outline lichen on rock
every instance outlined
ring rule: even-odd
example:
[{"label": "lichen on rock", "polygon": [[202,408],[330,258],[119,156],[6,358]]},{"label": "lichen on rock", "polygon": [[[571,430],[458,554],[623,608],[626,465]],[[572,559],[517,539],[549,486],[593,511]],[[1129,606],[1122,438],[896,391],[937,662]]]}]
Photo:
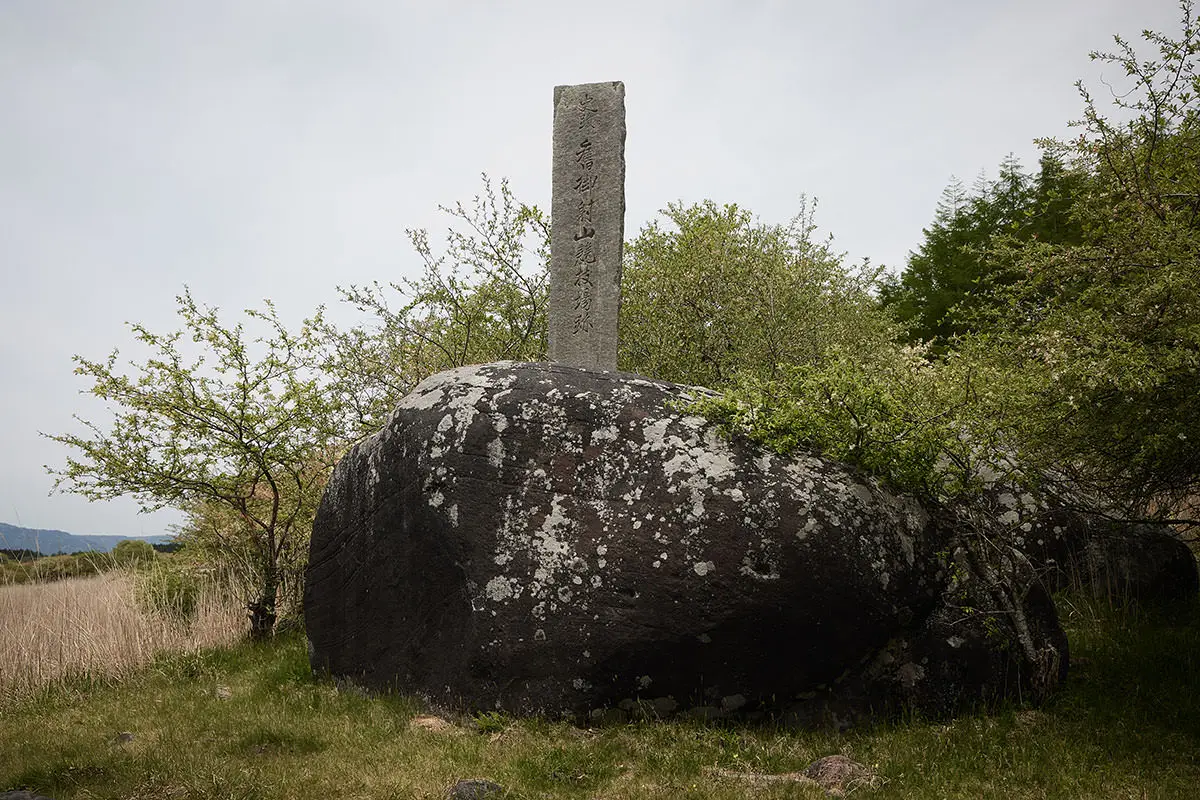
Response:
[{"label": "lichen on rock", "polygon": [[[950,566],[942,555],[956,548],[956,531],[914,499],[894,493],[844,465],[812,455],[779,456],[742,439],[724,437],[706,419],[679,410],[702,389],[561,365],[502,362],[453,370],[430,377],[405,397],[384,429],[349,452],[332,476],[314,528],[304,608],[314,666],[374,688],[400,690],[452,708],[590,718],[593,711],[623,707],[669,713],[711,708],[715,714],[783,713],[854,674],[873,684],[854,690],[876,702],[920,701],[915,675],[946,675],[935,663],[883,665],[889,651],[915,659],[947,609]],[[1003,657],[938,694],[937,707],[966,702],[1008,686]],[[978,649],[1024,656],[1009,640],[1023,634],[1008,625],[993,642],[969,630],[947,659]],[[1034,648],[1059,646],[1061,631],[1052,615],[1028,630]]]}]

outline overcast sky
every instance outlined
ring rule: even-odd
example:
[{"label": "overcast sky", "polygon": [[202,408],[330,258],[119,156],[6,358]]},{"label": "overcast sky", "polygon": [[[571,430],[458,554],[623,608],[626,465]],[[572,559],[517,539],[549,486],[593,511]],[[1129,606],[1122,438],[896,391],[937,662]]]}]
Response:
[{"label": "overcast sky", "polygon": [[72,413],[103,422],[107,416],[72,370],[72,353],[98,358],[130,342],[127,320],[164,332],[176,328],[174,298],[187,284],[197,299],[232,314],[270,297],[290,324],[337,300],[335,286],[398,279],[419,269],[404,228],[445,229],[435,207],[474,196],[482,173],[509,178],[518,199],[549,209],[552,89],[557,84],[623,80],[627,107],[627,236],[632,236],[671,200],[737,202],[768,222],[784,222],[796,212],[802,192],[819,199],[818,223],[851,258],[902,267],[952,174],[969,182],[1013,152],[1029,167],[1036,166],[1035,136],[1062,135],[1081,109],[1073,81],[1082,78],[1105,97],[1100,78],[1120,79],[1087,58],[1089,50],[1110,48],[1115,32],[1136,39],[1143,28],[1175,33],[1179,14],[1175,0],[804,0],[537,2],[202,0],[0,0],[0,426],[0,522],[83,533],[154,535],[178,518],[170,512],[139,516],[134,502],[90,503],[69,495],[52,495],[43,464],[62,465],[68,451],[37,433],[72,430]]}]

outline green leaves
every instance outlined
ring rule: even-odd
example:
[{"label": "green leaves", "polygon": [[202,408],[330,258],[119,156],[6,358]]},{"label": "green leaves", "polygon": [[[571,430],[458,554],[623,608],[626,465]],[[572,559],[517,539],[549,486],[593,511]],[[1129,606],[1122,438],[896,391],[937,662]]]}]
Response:
[{"label": "green leaves", "polygon": [[[1178,38],[1149,31],[1142,35],[1156,57],[1139,57],[1133,45],[1117,36],[1115,52],[1092,52],[1095,62],[1118,67],[1125,78],[1110,91],[1118,112],[1108,117],[1080,82],[1084,111],[1079,136],[1066,141],[1043,139],[1041,173],[1034,184],[1013,174],[1007,190],[997,182],[968,199],[960,192],[949,197],[902,278],[884,289],[883,298],[921,339],[934,339],[938,353],[956,352],[942,368],[974,370],[978,401],[961,409],[977,421],[990,420],[1007,448],[1018,450],[1026,467],[1090,495],[1093,508],[1130,518],[1192,516],[1200,493],[1200,452],[1189,432],[1200,412],[1200,228],[1200,34],[1191,0],[1184,0]],[[1020,202],[1006,204],[1021,213],[993,213],[1006,192]]]},{"label": "green leaves", "polygon": [[775,378],[765,380],[743,374],[720,398],[699,400],[691,409],[719,423],[728,433],[743,435],[782,454],[808,450],[852,465],[898,489],[939,503],[961,497],[977,482],[975,466],[984,436],[970,425],[970,414],[963,413],[971,398],[970,377],[935,367],[920,349],[898,347],[864,356],[839,347],[832,350],[820,364],[783,366]]},{"label": "green leaves", "polygon": [[[109,402],[112,416],[107,425],[80,420],[87,433],[50,435],[73,452],[63,468],[49,470],[56,478],[56,486],[97,500],[131,495],[147,510],[170,506],[186,510],[198,520],[220,508],[227,524],[222,530],[193,529],[195,542],[207,544],[216,557],[236,557],[261,590],[261,599],[273,607],[282,569],[296,564],[288,559],[307,539],[316,505],[343,438],[340,410],[314,369],[320,341],[311,322],[293,334],[279,319],[273,306],[246,312],[247,321],[264,332],[250,340],[242,323],[229,327],[220,321],[216,309],[201,307],[186,290],[177,300],[182,330],[160,335],[134,323],[130,327],[141,349],[150,353],[143,361],[120,366],[116,350],[103,362],[76,357],[77,373],[92,380],[91,394]],[[234,545],[237,535],[249,546]]]},{"label": "green leaves", "polygon": [[991,263],[1004,265],[1018,279],[991,292],[989,305],[962,319],[975,334],[959,343],[975,362],[989,364],[1012,421],[1012,436],[1021,442],[1028,458],[1101,498],[1107,512],[1133,517],[1167,517],[1195,506],[1200,487],[1200,453],[1189,433],[1200,413],[1200,183],[1200,110],[1194,89],[1200,82],[1200,37],[1191,2],[1183,2],[1180,39],[1148,31],[1143,35],[1160,57],[1141,60],[1130,43],[1118,38],[1116,53],[1092,53],[1093,59],[1120,67],[1129,80],[1112,96],[1121,122],[1106,117],[1080,83],[1085,112],[1079,137],[1068,141],[1044,140],[1041,145],[1077,177],[1070,217],[1080,236],[1071,241],[1005,242],[991,251]]},{"label": "green leaves", "polygon": [[765,225],[734,204],[722,207],[710,201],[691,206],[671,205],[664,212],[670,227],[655,222],[645,227],[627,247],[623,270],[619,362],[621,369],[681,383],[722,388],[743,372],[765,378],[774,375],[778,365],[816,363],[835,342],[867,352],[891,338],[893,326],[876,309],[871,293],[879,271],[866,264],[847,269],[828,241],[817,240],[812,207],[808,202],[787,225]]},{"label": "green leaves", "polygon": [[972,315],[998,305],[993,293],[1023,276],[1021,271],[1003,255],[1007,250],[1034,244],[1076,242],[1081,234],[1080,224],[1071,217],[1071,209],[1082,187],[1082,175],[1065,168],[1060,156],[1048,151],[1042,158],[1036,177],[1024,173],[1018,161],[1010,156],[1001,164],[996,181],[979,180],[969,195],[956,179],[944,192],[935,217],[918,251],[912,254],[901,276],[886,283],[880,297],[909,328],[911,340],[931,342],[935,353],[942,354],[955,347],[955,337],[977,329]]},{"label": "green leaves", "polygon": [[[376,431],[399,399],[428,375],[463,365],[501,360],[542,360],[547,356],[546,316],[549,256],[549,222],[537,208],[518,203],[503,180],[498,195],[485,174],[483,192],[467,207],[460,203],[440,209],[452,218],[443,253],[436,253],[425,229],[406,232],[424,266],[421,277],[387,285],[355,286],[340,290],[344,300],[371,316],[371,322],[342,331],[330,325],[320,326],[326,341],[323,369],[331,379],[331,388],[352,413],[351,423],[356,436]],[[388,299],[394,291],[400,306],[394,309]]]}]

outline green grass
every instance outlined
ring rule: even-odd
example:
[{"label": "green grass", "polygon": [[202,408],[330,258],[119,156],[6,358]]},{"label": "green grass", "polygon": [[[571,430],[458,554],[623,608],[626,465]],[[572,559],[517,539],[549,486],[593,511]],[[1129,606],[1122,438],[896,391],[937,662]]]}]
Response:
[{"label": "green grass", "polygon": [[86,552],[82,553],[45,556],[25,561],[20,561],[9,558],[0,559],[0,585],[9,585],[64,580],[98,574],[112,569],[118,565],[110,554],[101,552]]},{"label": "green grass", "polygon": [[494,779],[518,798],[823,798],[817,786],[754,783],[712,774],[712,769],[769,773],[799,771],[818,757],[841,752],[875,769],[886,781],[876,790],[860,789],[856,795],[884,798],[1195,798],[1200,788],[1200,614],[1193,608],[1170,617],[1103,608],[1091,601],[1064,598],[1061,605],[1077,663],[1066,688],[1040,709],[1012,707],[942,723],[912,720],[862,731],[796,733],[769,728],[650,722],[588,730],[540,720],[514,721],[495,713],[462,721],[453,733],[437,733],[409,727],[422,708],[404,697],[371,698],[310,676],[302,638],[287,635],[270,643],[163,658],[145,670],[119,682],[60,685],[0,711],[0,790],[26,787],[55,798],[440,798],[458,778]]}]

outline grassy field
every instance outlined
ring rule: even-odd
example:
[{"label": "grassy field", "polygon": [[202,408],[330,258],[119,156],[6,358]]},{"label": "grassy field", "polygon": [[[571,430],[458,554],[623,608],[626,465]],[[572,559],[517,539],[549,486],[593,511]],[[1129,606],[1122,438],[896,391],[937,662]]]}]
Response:
[{"label": "grassy field", "polygon": [[138,601],[137,592],[161,586],[173,573],[161,566],[137,572],[118,568],[89,577],[0,586],[0,703],[7,704],[65,680],[115,678],[131,674],[165,651],[183,651],[234,643],[241,630],[246,612],[225,593],[197,584],[186,609],[179,607],[180,595],[158,592],[156,605]]},{"label": "grassy field", "polygon": [[844,753],[877,773],[873,786],[850,786],[853,795],[886,798],[1194,798],[1200,795],[1200,617],[1194,608],[1168,617],[1116,611],[1082,599],[1061,600],[1076,663],[1066,689],[1040,709],[1008,708],[946,722],[913,721],[840,734],[671,722],[648,722],[590,730],[542,721],[514,721],[495,716],[454,720],[446,731],[423,728],[418,705],[401,697],[370,698],[310,676],[302,637],[288,634],[268,643],[165,655],[118,678],[59,679],[43,691],[0,704],[0,790],[26,787],[56,798],[441,798],[458,778],[487,778],[502,784],[515,798],[818,798],[826,795],[815,785],[755,780],[752,775],[790,773],[825,755]]}]

